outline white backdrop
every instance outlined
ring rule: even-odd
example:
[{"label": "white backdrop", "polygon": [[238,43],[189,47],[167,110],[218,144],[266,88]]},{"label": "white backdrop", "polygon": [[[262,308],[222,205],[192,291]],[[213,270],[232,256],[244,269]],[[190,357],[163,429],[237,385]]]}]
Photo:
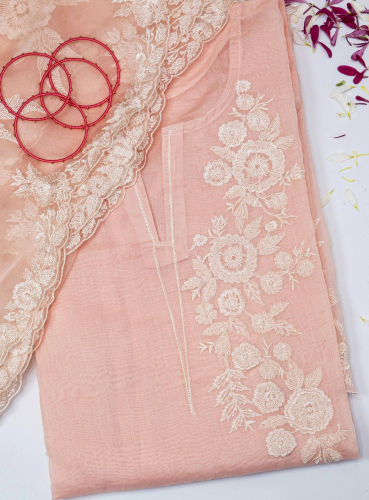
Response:
[{"label": "white backdrop", "polygon": [[[349,84],[353,80],[338,73],[336,67],[341,64],[350,64],[349,58],[352,51],[342,39],[339,44],[332,59],[327,58],[321,47],[315,55],[308,47],[295,46],[295,50],[307,118],[308,132],[320,190],[321,196],[335,189],[330,201],[324,210],[330,232],[347,335],[351,350],[351,361],[358,394],[350,397],[358,437],[361,456],[360,460],[267,473],[156,489],[96,495],[90,496],[91,500],[225,500],[280,500],[346,500],[350,498],[357,500],[369,500],[369,328],[362,323],[360,316],[369,317],[369,189],[369,157],[359,158],[359,168],[355,166],[353,161],[338,165],[328,163],[325,158],[334,151],[369,153],[369,106],[358,106],[352,120],[338,117],[339,105],[328,97],[337,82],[345,78]],[[44,444],[35,362],[33,362],[24,381],[23,389],[0,420],[0,500],[51,500],[48,470],[48,461]],[[360,212],[356,211],[345,199],[344,190],[348,187],[357,195]],[[355,178],[357,182],[349,183],[342,179],[338,171],[347,166],[355,167],[343,173],[350,178]],[[339,140],[330,137],[343,134],[347,135]],[[349,93],[353,96],[359,93],[354,90]],[[361,96],[369,97],[360,91]]]}]

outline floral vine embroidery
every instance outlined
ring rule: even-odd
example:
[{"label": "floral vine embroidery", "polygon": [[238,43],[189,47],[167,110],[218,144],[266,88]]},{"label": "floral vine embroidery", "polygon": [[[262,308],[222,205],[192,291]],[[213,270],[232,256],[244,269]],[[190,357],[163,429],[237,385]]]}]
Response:
[{"label": "floral vine embroidery", "polygon": [[[236,106],[230,114],[233,119],[220,125],[218,136],[223,145],[210,148],[219,158],[205,165],[203,175],[205,183],[218,188],[235,180],[223,197],[227,202],[226,214],[214,216],[207,234],[195,234],[192,248],[206,248],[205,255],[193,257],[192,265],[196,275],[184,282],[182,290],[191,292],[192,300],[201,302],[195,307],[195,320],[206,327],[202,332],[209,340],[198,345],[199,351],[217,355],[223,371],[214,379],[209,391],[217,391],[215,406],[222,406],[221,421],[231,420],[230,433],[241,428],[254,430],[253,425],[259,419],[279,411],[283,413],[269,416],[259,424],[259,429],[271,429],[266,438],[267,451],[273,457],[286,457],[297,447],[295,433],[314,434],[325,429],[333,418],[334,411],[330,398],[318,387],[322,379],[322,371],[319,367],[305,377],[304,372],[291,360],[292,350],[289,344],[281,341],[273,346],[264,339],[261,347],[250,342],[251,334],[265,335],[273,332],[286,337],[301,333],[283,317],[289,303],[276,300],[268,309],[264,305],[264,295],[277,296],[287,282],[294,289],[300,278],[308,278],[314,271],[313,254],[304,242],[289,251],[281,250],[280,246],[286,234],[277,230],[288,225],[293,215],[289,213],[287,188],[293,182],[303,178],[303,171],[296,165],[287,171],[285,152],[292,144],[293,136],[280,137],[280,120],[278,114],[270,120],[267,104],[262,94],[250,95],[250,82],[243,80],[236,83]],[[252,389],[246,384],[247,374],[256,369],[262,380]],[[261,261],[270,267],[266,273],[258,274],[258,268]],[[255,312],[251,308],[257,305],[263,306],[263,310]],[[340,431],[341,440],[345,438],[345,431]],[[257,210],[255,219],[250,215]],[[231,231],[232,223],[237,231]]]}]

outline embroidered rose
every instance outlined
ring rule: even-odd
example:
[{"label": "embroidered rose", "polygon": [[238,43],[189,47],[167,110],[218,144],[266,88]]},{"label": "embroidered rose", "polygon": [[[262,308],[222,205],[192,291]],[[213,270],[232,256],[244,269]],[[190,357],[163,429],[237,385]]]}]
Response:
[{"label": "embroidered rose", "polygon": [[283,279],[281,275],[277,273],[273,272],[268,272],[268,273],[260,277],[260,285],[263,290],[268,294],[275,294],[279,292],[282,288],[283,286]]},{"label": "embroidered rose", "polygon": [[251,323],[253,328],[255,332],[260,333],[262,334],[271,332],[274,328],[274,321],[273,316],[265,311],[263,311],[252,315],[251,319]]},{"label": "embroidered rose", "polygon": [[234,120],[223,124],[220,126],[218,135],[221,142],[229,147],[235,147],[240,145],[243,141],[247,135],[247,129],[243,123],[239,120]]},{"label": "embroidered rose", "polygon": [[288,360],[291,356],[292,354],[292,350],[289,344],[281,342],[280,342],[273,346],[273,354],[276,359],[280,361],[284,361]]},{"label": "embroidered rose", "polygon": [[285,457],[291,453],[295,448],[297,444],[296,440],[292,433],[283,429],[276,429],[269,433],[266,439],[267,448],[269,455],[276,457]]},{"label": "embroidered rose", "polygon": [[308,388],[296,392],[291,395],[285,407],[285,416],[288,423],[297,430],[305,434],[314,434],[325,429],[333,418],[334,410],[331,401],[325,393],[319,389],[315,388]]},{"label": "embroidered rose", "polygon": [[251,87],[251,83],[246,80],[241,80],[237,81],[235,89],[237,94],[246,93]]},{"label": "embroidered rose", "polygon": [[197,306],[195,310],[198,314],[195,318],[198,323],[206,325],[211,324],[213,320],[217,319],[217,311],[212,309],[214,309],[214,308],[212,304],[206,302]]},{"label": "embroidered rose", "polygon": [[261,353],[259,349],[255,346],[251,344],[246,342],[247,343],[242,343],[234,349],[231,355],[232,357],[233,363],[236,369],[244,370],[248,370],[258,365],[261,359]]},{"label": "embroidered rose", "polygon": [[220,312],[226,316],[235,316],[240,315],[243,311],[245,306],[246,300],[241,293],[237,288],[232,288],[222,293],[218,299],[218,304]]},{"label": "embroidered rose", "polygon": [[212,272],[216,277],[228,283],[240,283],[248,280],[253,274],[257,266],[257,249],[245,238],[237,234],[229,234],[220,238],[212,245],[209,256],[209,265]]},{"label": "embroidered rose", "polygon": [[13,292],[13,303],[16,308],[22,309],[26,311],[30,311],[36,307],[40,298],[42,294],[42,290],[39,284],[34,280],[30,278],[25,281],[15,285]]},{"label": "embroidered rose", "polygon": [[276,147],[272,142],[248,140],[247,142],[242,144],[233,161],[233,170],[234,176],[238,183],[252,192],[262,192],[267,190],[279,181],[285,169],[285,160],[283,152]]},{"label": "embroidered rose", "polygon": [[49,0],[0,0],[0,34],[5,35],[10,39],[15,39],[25,35],[37,29],[47,25],[55,6],[53,2]]},{"label": "embroidered rose", "polygon": [[236,102],[237,106],[242,110],[247,110],[251,109],[254,105],[255,103],[255,99],[249,94],[242,94],[237,97]]},{"label": "embroidered rose", "polygon": [[265,111],[259,109],[255,109],[257,110],[250,112],[247,116],[247,123],[250,129],[254,131],[260,131],[264,130],[269,126],[270,120],[269,116],[268,115]]},{"label": "embroidered rose", "polygon": [[308,277],[312,275],[315,267],[313,262],[311,260],[307,259],[303,259],[298,262],[298,263],[296,267],[296,271],[299,276],[304,277]]},{"label": "embroidered rose", "polygon": [[254,403],[262,413],[269,413],[277,411],[283,404],[285,400],[285,397],[283,392],[278,385],[273,382],[265,382],[257,385],[257,387],[255,388],[253,401]]},{"label": "embroidered rose", "polygon": [[276,267],[282,270],[286,270],[292,267],[293,263],[293,258],[289,253],[280,251],[282,252],[277,253],[274,259],[274,264],[275,262]]},{"label": "embroidered rose", "polygon": [[262,378],[266,380],[274,379],[274,378],[278,376],[279,372],[280,369],[278,364],[272,360],[270,359],[266,359],[259,367],[259,372]]},{"label": "embroidered rose", "polygon": [[287,195],[283,192],[277,192],[279,193],[275,193],[264,201],[269,208],[273,208],[275,210],[280,210],[286,207],[288,202],[288,200]]},{"label": "embroidered rose", "polygon": [[213,186],[221,186],[226,183],[231,179],[232,175],[232,169],[228,164],[221,160],[215,160],[208,163],[205,167],[203,177],[205,182],[210,184]]}]

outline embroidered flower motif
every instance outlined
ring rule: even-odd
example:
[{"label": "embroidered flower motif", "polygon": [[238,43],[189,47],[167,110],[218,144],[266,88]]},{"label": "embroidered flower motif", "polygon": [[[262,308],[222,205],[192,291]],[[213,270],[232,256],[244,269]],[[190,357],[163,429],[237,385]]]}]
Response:
[{"label": "embroidered flower motif", "polygon": [[223,292],[218,299],[218,304],[220,312],[226,316],[235,316],[240,315],[243,311],[245,307],[246,300],[241,293],[237,288],[233,288]]},{"label": "embroidered flower motif", "polygon": [[253,140],[249,140],[242,144],[233,161],[233,173],[238,183],[246,188],[251,192],[260,192],[265,191],[278,182],[285,169],[285,158],[283,152],[276,147],[274,143],[267,141]]},{"label": "embroidered flower motif", "polygon": [[265,382],[257,385],[257,387],[255,388],[253,401],[262,413],[269,413],[277,411],[283,404],[285,400],[285,397],[283,392],[278,385],[273,382]]},{"label": "embroidered flower motif", "polygon": [[249,94],[242,94],[237,97],[236,102],[237,106],[242,110],[247,110],[251,109],[254,105],[255,103],[255,99]]},{"label": "embroidered flower motif", "polygon": [[244,237],[237,234],[229,234],[220,238],[212,245],[209,256],[209,265],[212,272],[216,277],[228,283],[240,283],[246,281],[252,277],[257,265],[257,249]]},{"label": "embroidered flower motif", "polygon": [[260,131],[264,130],[269,126],[270,120],[268,114],[264,111],[260,109],[256,109],[255,111],[250,112],[247,116],[247,123],[250,129],[254,131]]},{"label": "embroidered flower motif", "polygon": [[275,221],[268,221],[265,225],[264,227],[267,232],[271,232],[277,229],[278,227],[278,223]]},{"label": "embroidered flower motif", "polygon": [[241,80],[237,81],[235,89],[237,94],[246,93],[251,87],[251,83],[246,80]]},{"label": "embroidered flower motif", "polygon": [[36,29],[47,25],[55,6],[52,1],[48,0],[0,0],[0,34],[5,35],[10,39],[18,38],[27,34]]},{"label": "embroidered flower motif", "polygon": [[315,267],[313,262],[311,260],[307,259],[303,259],[298,262],[298,263],[296,267],[296,271],[299,276],[304,277],[308,277],[312,275]]},{"label": "embroidered flower motif", "polygon": [[208,183],[214,186],[221,186],[226,183],[231,179],[232,175],[232,169],[228,164],[223,161],[218,159],[208,163],[205,167],[203,176],[206,183]]},{"label": "embroidered flower motif", "polygon": [[285,457],[293,451],[297,445],[296,439],[292,433],[283,429],[276,429],[269,433],[266,439],[266,442],[269,455],[276,457]]},{"label": "embroidered flower motif", "polygon": [[165,20],[168,9],[165,0],[133,0],[132,3],[132,13],[134,14],[137,24],[142,27],[147,27],[155,23],[158,23]]},{"label": "embroidered flower motif", "polygon": [[272,208],[275,210],[280,210],[286,207],[288,202],[288,200],[287,195],[283,192],[277,192],[279,193],[274,193],[273,195],[266,199],[265,200],[266,205],[270,208]]},{"label": "embroidered flower motif", "polygon": [[283,286],[283,279],[281,275],[277,273],[273,272],[268,272],[268,273],[260,277],[260,285],[263,290],[268,294],[275,294],[279,292],[282,288]]},{"label": "embroidered flower motif", "polygon": [[242,343],[234,349],[231,355],[235,368],[241,370],[248,370],[258,365],[261,359],[261,353],[259,349],[255,346],[251,344],[246,342],[247,343]]},{"label": "embroidered flower motif", "polygon": [[328,294],[330,303],[332,307],[338,303],[339,302],[339,298],[338,291],[334,288],[328,288]]},{"label": "embroidered flower motif", "polygon": [[36,307],[40,298],[41,298],[42,292],[41,286],[33,279],[29,278],[24,282],[15,285],[13,292],[13,305],[18,308],[22,309],[25,311],[30,311]]},{"label": "embroidered flower motif", "polygon": [[272,360],[270,359],[266,359],[259,367],[259,372],[261,376],[263,379],[268,380],[273,379],[277,377],[280,369],[278,364]]},{"label": "embroidered flower motif", "polygon": [[278,343],[273,346],[273,354],[276,359],[280,361],[284,361],[288,360],[291,356],[292,354],[292,350],[289,344],[281,342]]},{"label": "embroidered flower motif", "polygon": [[286,270],[292,267],[293,263],[293,258],[289,253],[280,251],[282,252],[277,253],[274,259],[274,264],[275,262],[276,267],[282,270]]},{"label": "embroidered flower motif", "polygon": [[214,308],[212,304],[206,302],[197,306],[195,310],[198,314],[195,318],[198,323],[206,325],[211,324],[213,320],[217,319],[217,311],[212,309],[214,309]]},{"label": "embroidered flower motif", "polygon": [[332,419],[334,414],[334,410],[331,401],[325,393],[319,389],[315,388],[308,388],[296,392],[291,395],[285,407],[284,413],[287,421],[290,425],[304,434],[308,433],[311,434],[324,430]]},{"label": "embroidered flower motif", "polygon": [[243,141],[247,135],[247,129],[243,123],[239,120],[234,120],[223,124],[220,126],[218,135],[221,142],[229,147],[235,147],[240,145]]},{"label": "embroidered flower motif", "polygon": [[194,245],[197,246],[202,246],[206,244],[207,242],[207,237],[203,235],[199,234],[197,236],[196,234],[194,238],[193,239]]},{"label": "embroidered flower motif", "polygon": [[260,333],[262,334],[271,332],[274,328],[274,324],[275,324],[273,317],[271,314],[266,312],[267,311],[263,311],[252,315],[251,319],[251,323],[253,328],[255,332]]}]

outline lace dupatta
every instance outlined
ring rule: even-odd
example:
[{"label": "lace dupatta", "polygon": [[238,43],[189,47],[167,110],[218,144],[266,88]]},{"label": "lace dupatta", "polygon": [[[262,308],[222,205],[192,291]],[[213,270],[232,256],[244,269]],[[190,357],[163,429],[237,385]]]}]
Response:
[{"label": "lace dupatta", "polygon": [[[110,4],[102,0],[27,0],[17,3],[0,0],[1,67],[17,54],[31,51],[50,53],[64,40],[77,35],[95,37],[107,44],[115,53],[120,62],[121,82],[113,102],[113,110],[91,136],[83,151],[69,162],[53,165],[31,161],[19,148],[12,129],[12,116],[0,103],[0,211],[0,266],[1,286],[0,307],[4,311],[0,329],[0,411],[4,410],[21,387],[22,375],[41,339],[49,308],[61,283],[67,256],[94,234],[98,226],[123,199],[126,188],[135,184],[137,172],[145,166],[145,158],[165,104],[165,90],[173,78],[179,76],[201,52],[204,43],[212,39],[225,25],[233,0],[115,0]],[[2,87],[9,106],[17,110],[27,96],[12,93],[12,87]],[[85,45],[66,49],[63,56],[79,55]],[[45,69],[45,61],[38,56],[37,65],[41,76]],[[22,74],[22,61],[15,65],[13,77]],[[40,112],[40,108],[35,104],[26,111]],[[46,142],[44,132],[37,136],[40,143]],[[107,66],[108,75],[114,80],[114,71]]]}]

